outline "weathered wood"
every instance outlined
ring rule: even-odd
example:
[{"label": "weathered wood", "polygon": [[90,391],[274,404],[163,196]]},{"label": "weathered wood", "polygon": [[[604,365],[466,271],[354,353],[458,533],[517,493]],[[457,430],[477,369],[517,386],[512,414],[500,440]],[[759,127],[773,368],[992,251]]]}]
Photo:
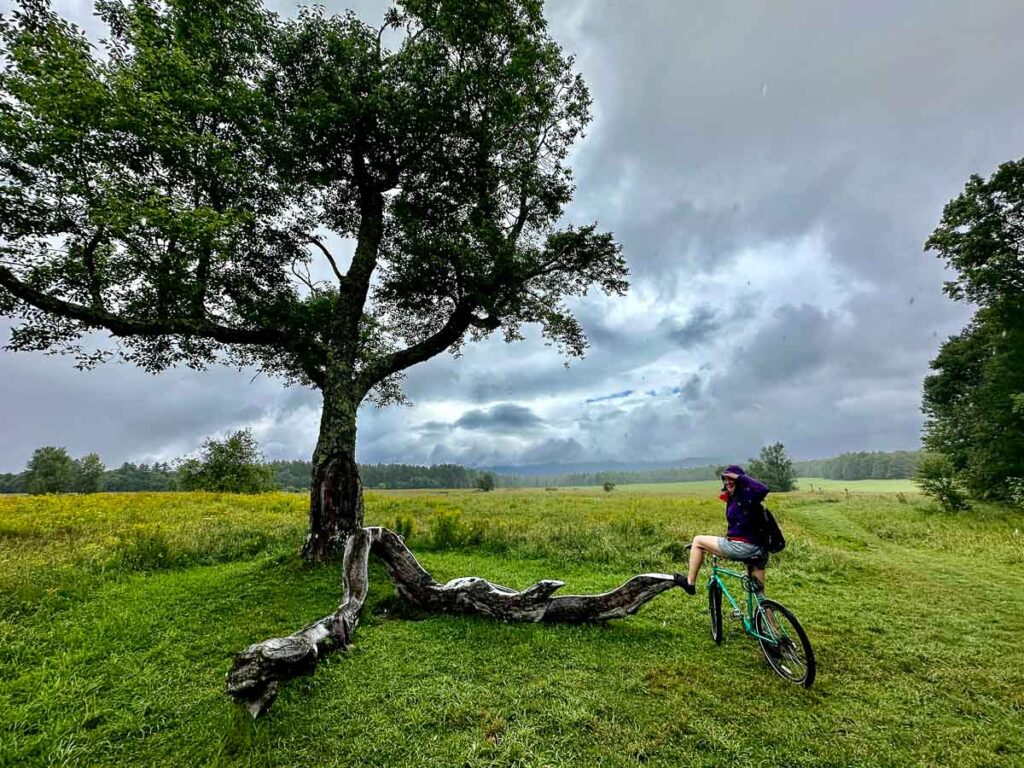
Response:
[{"label": "weathered wood", "polygon": [[273,638],[251,646],[237,656],[227,679],[227,693],[247,707],[254,717],[266,711],[273,702],[280,682],[302,674],[311,674],[322,656],[331,649],[350,645],[368,589],[368,559],[371,552],[382,560],[402,600],[415,610],[430,613],[481,614],[505,621],[576,623],[604,621],[634,614],[643,604],[676,585],[672,575],[652,573],[635,576],[614,590],[602,594],[552,596],[565,582],[545,579],[520,592],[476,577],[462,577],[441,585],[420,565],[400,536],[387,528],[369,527],[356,531],[346,542],[343,567],[344,595],[342,603],[334,613],[285,638]]}]

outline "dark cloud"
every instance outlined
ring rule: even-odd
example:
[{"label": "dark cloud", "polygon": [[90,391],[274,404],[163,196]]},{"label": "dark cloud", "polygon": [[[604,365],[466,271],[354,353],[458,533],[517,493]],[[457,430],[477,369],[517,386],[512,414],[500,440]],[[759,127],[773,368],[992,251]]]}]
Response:
[{"label": "dark cloud", "polygon": [[455,427],[451,423],[436,421],[428,421],[415,426],[415,431],[421,435],[439,435],[449,433]]},{"label": "dark cloud", "polygon": [[479,430],[497,432],[519,432],[537,429],[544,425],[544,421],[528,408],[512,404],[498,404],[489,409],[474,409],[466,412],[454,423],[454,427],[470,430]]},{"label": "dark cloud", "polygon": [[564,464],[582,461],[588,458],[588,453],[577,440],[570,438],[564,439],[552,438],[538,442],[520,454],[518,464]]},{"label": "dark cloud", "polygon": [[703,305],[697,307],[691,315],[683,323],[673,318],[666,318],[659,323],[659,328],[667,338],[679,346],[686,348],[695,346],[708,340],[711,336],[722,328],[723,323],[720,313],[710,306]]},{"label": "dark cloud", "polygon": [[761,386],[774,384],[781,381],[791,381],[805,373],[821,366],[829,357],[835,321],[819,308],[807,304],[796,307],[786,305],[776,310],[771,321],[760,329],[754,338],[739,350],[737,363],[751,380]]}]

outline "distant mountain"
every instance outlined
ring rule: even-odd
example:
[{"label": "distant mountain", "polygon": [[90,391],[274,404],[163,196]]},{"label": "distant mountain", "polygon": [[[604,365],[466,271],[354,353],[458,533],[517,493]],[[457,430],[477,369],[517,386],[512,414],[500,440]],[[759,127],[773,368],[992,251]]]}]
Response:
[{"label": "distant mountain", "polygon": [[500,475],[539,476],[578,473],[650,471],[667,469],[704,467],[725,463],[718,459],[707,457],[687,457],[678,460],[658,462],[596,462],[574,463],[554,463],[511,466],[496,466],[479,468]]}]

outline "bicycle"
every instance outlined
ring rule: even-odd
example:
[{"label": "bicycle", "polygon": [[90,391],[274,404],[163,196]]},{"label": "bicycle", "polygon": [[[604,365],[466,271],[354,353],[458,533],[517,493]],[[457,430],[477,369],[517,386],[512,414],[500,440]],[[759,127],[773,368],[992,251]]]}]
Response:
[{"label": "bicycle", "polygon": [[[732,617],[742,619],[746,634],[756,639],[764,656],[774,671],[787,681],[810,688],[816,676],[816,664],[813,650],[805,632],[793,613],[783,605],[764,596],[763,586],[756,578],[718,566],[718,555],[713,554],[708,582],[708,605],[712,638],[716,644],[721,644],[723,637],[722,612],[722,596],[724,595],[732,607]],[[747,595],[745,612],[732,596],[721,576],[737,577]]]}]

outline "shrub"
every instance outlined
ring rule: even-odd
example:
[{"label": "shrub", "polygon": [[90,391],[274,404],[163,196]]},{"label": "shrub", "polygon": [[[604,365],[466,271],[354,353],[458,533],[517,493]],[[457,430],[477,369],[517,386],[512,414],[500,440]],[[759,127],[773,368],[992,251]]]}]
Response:
[{"label": "shrub", "polygon": [[408,540],[412,533],[414,526],[413,521],[411,518],[400,515],[396,517],[394,525],[394,531],[401,537],[406,540]]},{"label": "shrub", "polygon": [[970,508],[967,495],[952,463],[946,456],[939,454],[931,454],[922,458],[917,469],[915,480],[925,494],[936,500],[944,510],[949,511],[965,510]]},{"label": "shrub", "polygon": [[606,482],[602,485],[605,492],[611,492],[615,487],[615,483],[611,482]]},{"label": "shrub", "polygon": [[1009,490],[1008,497],[1012,505],[1019,508],[1024,508],[1024,478],[1018,477],[1009,477],[1006,482]]},{"label": "shrub", "polygon": [[485,527],[482,522],[476,521],[468,524],[463,522],[461,512],[456,510],[438,512],[429,519],[430,544],[433,549],[453,549],[480,544],[484,540]]},{"label": "shrub", "polygon": [[686,549],[686,545],[682,542],[676,541],[672,541],[661,549],[661,554],[673,562],[686,562],[689,558],[689,553]]}]

